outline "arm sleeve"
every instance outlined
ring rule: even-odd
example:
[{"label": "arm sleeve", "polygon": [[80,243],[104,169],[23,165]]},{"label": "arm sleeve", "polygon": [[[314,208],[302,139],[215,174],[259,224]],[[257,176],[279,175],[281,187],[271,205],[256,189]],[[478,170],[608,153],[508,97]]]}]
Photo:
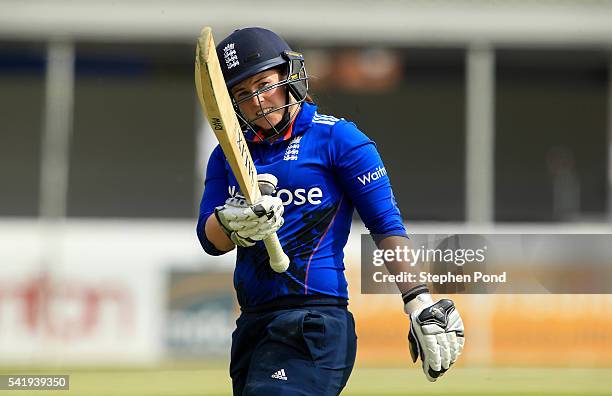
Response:
[{"label": "arm sleeve", "polygon": [[204,190],[200,205],[199,216],[196,231],[199,241],[203,248],[208,254],[216,256],[227,253],[216,248],[207,237],[205,231],[205,224],[208,218],[214,211],[215,207],[223,205],[229,195],[227,177],[225,165],[225,160],[219,145],[213,151],[209,159],[206,171]]},{"label": "arm sleeve", "polygon": [[330,158],[338,179],[347,195],[351,199],[364,223],[377,242],[389,236],[407,236],[399,209],[397,205],[385,167],[373,141],[364,134],[352,123],[344,121],[340,121],[333,127],[330,148]]}]

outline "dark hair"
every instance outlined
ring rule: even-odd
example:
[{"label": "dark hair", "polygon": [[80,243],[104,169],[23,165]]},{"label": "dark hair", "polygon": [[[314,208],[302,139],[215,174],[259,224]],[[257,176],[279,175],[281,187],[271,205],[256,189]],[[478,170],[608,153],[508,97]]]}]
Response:
[{"label": "dark hair", "polygon": [[[283,76],[286,76],[288,72],[287,71],[288,67],[287,65],[283,65],[270,69],[272,70],[276,70],[277,72]],[[310,93],[306,93],[306,95],[304,99],[304,101],[309,103],[311,104],[315,104],[315,102],[313,98]]]}]

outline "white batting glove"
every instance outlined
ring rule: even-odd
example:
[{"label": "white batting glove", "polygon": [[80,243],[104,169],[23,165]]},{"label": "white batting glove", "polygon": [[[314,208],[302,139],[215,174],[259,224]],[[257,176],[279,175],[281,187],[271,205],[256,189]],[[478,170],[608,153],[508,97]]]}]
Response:
[{"label": "white batting glove", "polygon": [[434,382],[445,373],[458,358],[464,348],[464,328],[462,320],[452,300],[444,299],[434,302],[426,287],[421,285],[404,294],[404,296],[412,292],[412,296],[405,300],[405,311],[410,317],[411,323],[408,337],[411,355],[414,363],[420,357],[425,375],[429,381]]},{"label": "white batting glove", "polygon": [[252,205],[248,204],[243,196],[239,195],[227,199],[224,205],[215,209],[215,215],[221,227],[231,240],[237,245],[243,247],[251,247],[258,241],[262,240],[274,233],[283,225],[284,221],[282,216],[284,209],[281,198],[271,196],[275,188],[277,181],[276,177],[270,174],[262,174],[257,176],[262,197]]}]

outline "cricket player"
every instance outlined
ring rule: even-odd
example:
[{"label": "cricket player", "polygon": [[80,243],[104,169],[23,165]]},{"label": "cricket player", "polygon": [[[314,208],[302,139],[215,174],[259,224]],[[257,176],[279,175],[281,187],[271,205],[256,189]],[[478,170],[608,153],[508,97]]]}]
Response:
[{"label": "cricket player", "polygon": [[[214,149],[208,163],[196,234],[204,250],[211,255],[222,255],[237,247],[234,284],[241,310],[232,339],[230,372],[234,395],[338,395],[346,384],[355,362],[357,340],[353,316],[348,309],[347,283],[344,274],[343,248],[347,242],[353,213],[355,208],[381,249],[406,245],[408,239],[383,163],[374,143],[350,121],[319,113],[308,93],[308,79],[302,54],[293,51],[284,40],[271,31],[261,28],[244,28],[234,32],[218,44],[217,52],[228,88],[260,178],[261,199],[250,206],[240,194],[235,179],[219,145]],[[420,358],[426,378],[433,382],[447,371],[462,351],[464,336],[462,320],[451,300],[435,302],[425,285],[402,285],[401,289],[405,313],[410,317],[409,343],[413,362]],[[268,255],[262,240],[276,231],[290,262],[287,272],[277,273],[270,268]],[[391,263],[388,267],[392,272],[402,270]]]}]

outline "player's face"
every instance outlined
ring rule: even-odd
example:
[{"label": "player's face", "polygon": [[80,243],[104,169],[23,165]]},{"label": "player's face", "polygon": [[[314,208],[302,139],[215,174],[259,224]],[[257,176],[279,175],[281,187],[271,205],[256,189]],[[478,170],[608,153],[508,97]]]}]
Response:
[{"label": "player's face", "polygon": [[[266,90],[265,88],[279,82],[283,77],[278,70],[269,70],[257,74],[239,83],[231,89],[231,93],[234,99],[239,102],[245,100],[238,105],[242,113],[249,121],[256,120],[252,123],[263,129],[269,129],[280,122],[287,108],[272,111],[286,105],[287,98],[286,87],[282,86]],[[264,90],[257,95],[253,95],[254,92]],[[263,114],[266,116],[255,119]]]}]

